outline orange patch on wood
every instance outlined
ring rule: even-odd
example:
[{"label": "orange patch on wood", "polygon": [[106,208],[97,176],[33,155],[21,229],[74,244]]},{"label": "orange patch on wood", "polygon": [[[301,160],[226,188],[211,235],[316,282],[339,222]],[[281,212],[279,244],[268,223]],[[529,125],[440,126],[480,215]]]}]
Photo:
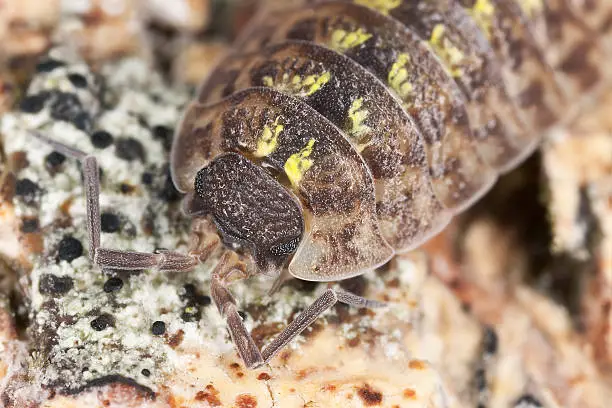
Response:
[{"label": "orange patch on wood", "polygon": [[289,349],[286,350],[281,352],[279,356],[279,358],[285,365],[288,362],[292,354],[291,350]]},{"label": "orange patch on wood", "polygon": [[331,392],[336,391],[337,388],[336,385],[330,384],[326,384],[321,387],[321,388],[323,391],[327,391]]},{"label": "orange patch on wood", "polygon": [[347,343],[348,347],[353,348],[357,347],[360,343],[360,338],[357,336],[347,341]]},{"label": "orange patch on wood", "polygon": [[132,385],[120,383],[111,383],[106,389],[106,391],[98,396],[98,400],[103,399],[107,399],[119,406],[127,405],[129,403],[136,405],[144,404],[146,400],[149,401],[155,398],[155,394],[150,394],[143,392],[143,390],[137,388]]},{"label": "orange patch on wood", "polygon": [[10,154],[8,158],[8,165],[16,174],[21,170],[25,169],[29,165],[29,161],[27,159],[27,154],[23,151],[17,151]]},{"label": "orange patch on wood", "polygon": [[206,386],[205,391],[200,391],[196,394],[195,399],[197,401],[204,401],[208,403],[212,407],[222,406],[220,399],[218,397],[219,391],[215,389],[215,387],[210,384]]},{"label": "orange patch on wood", "polygon": [[358,388],[358,394],[366,406],[371,406],[380,405],[383,400],[383,394],[379,391],[376,390],[366,383],[362,387]]},{"label": "orange patch on wood", "polygon": [[0,188],[0,201],[8,203],[12,202],[15,192],[16,176],[11,172],[3,174],[1,179]]},{"label": "orange patch on wood", "polygon": [[257,378],[258,380],[262,380],[266,381],[271,379],[271,377],[268,373],[262,372],[264,373],[260,373]]},{"label": "orange patch on wood", "polygon": [[256,408],[257,406],[257,400],[252,396],[248,394],[241,394],[236,397],[236,408]]},{"label": "orange patch on wood", "polygon": [[74,200],[72,197],[65,200],[60,204],[59,208],[62,213],[66,216],[69,216],[70,214],[70,208],[71,208],[74,201]]},{"label": "orange patch on wood", "polygon": [[170,407],[171,408],[180,408],[180,403],[174,395],[170,395],[168,399],[168,403]]},{"label": "orange patch on wood", "polygon": [[176,333],[169,338],[168,337],[167,343],[171,348],[175,348],[179,346],[182,342],[184,338],[184,331],[180,328]]},{"label": "orange patch on wood", "polygon": [[424,370],[426,367],[426,363],[420,360],[411,360],[409,363],[409,368],[413,369]]},{"label": "orange patch on wood", "polygon": [[266,324],[262,324],[257,326],[251,331],[251,335],[256,345],[260,348],[262,348],[267,340],[281,332],[283,328],[283,325],[276,323],[268,323]]},{"label": "orange patch on wood", "polygon": [[29,253],[38,254],[42,254],[44,247],[44,238],[42,234],[38,233],[26,233],[20,241],[25,250]]},{"label": "orange patch on wood", "polygon": [[302,369],[297,372],[295,376],[296,379],[298,380],[302,380],[314,373],[318,371],[317,368],[313,367],[309,367],[311,368]]},{"label": "orange patch on wood", "polygon": [[416,399],[416,391],[412,389],[408,388],[404,390],[403,394],[404,398],[409,399]]}]

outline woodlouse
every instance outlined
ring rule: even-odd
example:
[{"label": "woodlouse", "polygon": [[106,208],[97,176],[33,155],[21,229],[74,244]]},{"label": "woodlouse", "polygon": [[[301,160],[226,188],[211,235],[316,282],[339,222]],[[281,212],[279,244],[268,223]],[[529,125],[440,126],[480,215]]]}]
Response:
[{"label": "woodlouse", "polygon": [[190,270],[223,243],[225,250],[211,278],[211,296],[228,324],[233,341],[248,368],[264,364],[327,309],[338,301],[357,306],[374,307],[380,304],[343,291],[328,289],[260,353],[243,323],[228,283],[262,273],[278,276],[287,271],[297,278],[315,281],[336,281],[358,275],[385,263],[396,253],[418,247],[490,188],[499,174],[517,166],[536,147],[542,133],[565,118],[578,99],[606,82],[612,10],[604,1],[550,0],[357,0],[316,2],[264,15],[256,20],[237,43],[235,53],[222,62],[202,86],[197,101],[189,106],[176,132],[171,157],[173,182],[186,195],[184,208],[193,218],[194,243],[188,255],[170,251],[139,253],[100,248],[100,221],[96,159],[53,142],[58,150],[82,160],[86,183],[90,253],[94,262],[102,267],[122,269],[156,268],[169,271]]}]

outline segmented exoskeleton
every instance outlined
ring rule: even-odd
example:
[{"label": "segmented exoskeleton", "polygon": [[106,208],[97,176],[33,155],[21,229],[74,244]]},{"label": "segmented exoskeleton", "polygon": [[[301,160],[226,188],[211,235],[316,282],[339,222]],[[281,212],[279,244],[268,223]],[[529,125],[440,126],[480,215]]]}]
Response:
[{"label": "segmented exoskeleton", "polygon": [[[395,252],[414,248],[439,231],[456,215],[489,189],[499,173],[513,168],[533,151],[545,130],[562,120],[578,100],[605,82],[610,44],[609,21],[611,6],[554,0],[401,1],[397,0],[323,1],[265,15],[252,24],[236,45],[236,52],[223,61],[201,87],[198,102],[189,107],[173,148],[173,170],[177,187],[186,193],[193,190],[198,171],[224,152],[238,152],[263,168],[300,198],[309,228],[288,269],[296,277],[312,280],[344,279],[385,262]],[[325,133],[339,144],[351,143],[350,155],[328,150],[329,141],[320,140],[314,129],[332,125],[336,128]],[[364,162],[371,177],[373,194],[353,191],[368,178],[355,170],[362,166]],[[297,125],[295,109],[305,118]]]},{"label": "segmented exoskeleton", "polygon": [[108,268],[190,270],[222,241],[226,250],[212,274],[211,295],[226,320],[239,353],[249,368],[268,362],[279,350],[337,301],[359,306],[377,306],[376,302],[330,288],[260,353],[243,324],[228,286],[232,280],[262,273],[278,276],[285,270],[297,278],[314,281],[335,281],[352,277],[382,265],[396,253],[415,248],[443,229],[452,217],[468,207],[491,187],[498,175],[515,167],[535,149],[544,131],[567,118],[580,101],[607,83],[607,72],[611,72],[612,5],[600,0],[358,0],[314,2],[262,15],[248,28],[235,48],[202,85],[197,100],[188,107],[176,133],[171,158],[173,182],[186,195],[184,208],[194,219],[195,242],[188,256],[174,252],[147,254],[99,248],[99,216],[94,158],[83,158],[87,183],[91,248],[96,263]]}]

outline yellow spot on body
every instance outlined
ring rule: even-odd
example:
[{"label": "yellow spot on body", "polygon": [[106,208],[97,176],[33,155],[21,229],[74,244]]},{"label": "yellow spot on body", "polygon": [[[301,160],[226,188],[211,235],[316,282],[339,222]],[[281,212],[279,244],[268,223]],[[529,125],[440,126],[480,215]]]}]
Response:
[{"label": "yellow spot on body", "polygon": [[280,118],[276,118],[275,122],[272,124],[273,128],[267,125],[264,128],[263,132],[261,136],[258,140],[257,148],[254,154],[257,157],[264,157],[268,156],[273,153],[276,149],[278,145],[278,137],[283,130],[285,125],[280,124],[279,121]]},{"label": "yellow spot on body", "polygon": [[361,5],[374,9],[384,14],[389,14],[390,11],[400,6],[403,0],[354,0],[355,3]]},{"label": "yellow spot on body", "polygon": [[359,28],[357,30],[350,32],[340,29],[333,31],[330,45],[333,49],[338,51],[343,52],[356,47],[364,43],[372,37],[372,34],[367,33],[363,29]]},{"label": "yellow spot on body", "polygon": [[446,64],[449,71],[453,77],[458,77],[462,75],[463,71],[458,65],[463,61],[465,57],[462,51],[458,48],[444,35],[446,30],[443,24],[437,24],[433,29],[429,42],[435,52]]},{"label": "yellow spot on body", "polygon": [[309,96],[317,92],[324,85],[331,79],[331,75],[328,71],[320,75],[311,75],[306,78],[303,83],[303,86],[308,86],[309,88],[306,95]]},{"label": "yellow spot on body", "polygon": [[474,20],[487,37],[490,37],[493,20],[495,12],[495,8],[493,4],[488,0],[477,0],[471,10],[470,8],[468,11]]},{"label": "yellow spot on body", "polygon": [[542,0],[519,0],[519,5],[524,13],[530,18],[533,18],[536,14],[540,14],[543,9],[544,9],[544,5]]},{"label": "yellow spot on body", "polygon": [[409,75],[408,70],[406,67],[410,61],[410,55],[403,53],[399,55],[399,56],[389,72],[388,77],[388,81],[390,85],[402,99],[406,99],[413,89],[413,85],[407,81]]},{"label": "yellow spot on body", "polygon": [[274,85],[274,81],[272,77],[270,76],[266,76],[262,78],[263,85],[267,87],[273,87]]},{"label": "yellow spot on body", "polygon": [[306,171],[307,171],[313,166],[313,161],[308,158],[311,154],[315,143],[315,139],[310,139],[306,146],[297,153],[291,155],[285,163],[284,168],[286,174],[293,186],[298,186]]},{"label": "yellow spot on body", "polygon": [[269,76],[265,76],[261,79],[264,86],[271,87],[283,92],[286,92],[299,97],[303,97],[310,96],[319,91],[324,85],[330,81],[331,77],[330,72],[325,72],[321,74],[315,74],[309,75],[303,78],[299,75],[290,76],[288,73],[284,73],[280,81],[275,81],[273,77]]},{"label": "yellow spot on body", "polygon": [[351,136],[358,137],[365,133],[370,131],[370,128],[364,124],[365,120],[368,118],[369,114],[368,110],[363,108],[363,98],[361,97],[354,100],[349,109],[348,115],[351,125],[348,131]]}]

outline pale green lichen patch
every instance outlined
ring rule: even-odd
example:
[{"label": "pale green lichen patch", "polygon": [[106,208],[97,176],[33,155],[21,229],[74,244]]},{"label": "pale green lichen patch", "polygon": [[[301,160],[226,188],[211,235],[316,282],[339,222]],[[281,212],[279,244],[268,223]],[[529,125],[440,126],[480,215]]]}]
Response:
[{"label": "pale green lichen patch", "polygon": [[[35,267],[31,274],[30,294],[32,325],[30,332],[37,347],[32,353],[32,368],[42,369],[41,383],[67,389],[78,389],[90,381],[106,376],[123,376],[150,387],[174,369],[168,360],[167,336],[154,336],[150,328],[154,321],[166,321],[168,337],[180,330],[189,332],[198,322],[186,322],[180,317],[186,301],[177,293],[185,283],[194,283],[202,290],[206,290],[208,269],[203,267],[191,274],[178,277],[151,271],[135,275],[121,275],[123,286],[115,292],[105,292],[105,284],[112,275],[92,266],[86,256],[87,241],[84,226],[85,208],[79,167],[72,159],[66,159],[59,170],[51,174],[47,168],[47,157],[52,150],[27,134],[25,129],[34,129],[56,140],[96,155],[103,173],[101,211],[116,215],[120,222],[119,231],[102,233],[102,246],[151,252],[158,246],[184,250],[190,221],[180,217],[174,192],[168,187],[167,156],[160,134],[174,125],[188,96],[185,92],[170,91],[141,61],[130,60],[106,69],[118,75],[105,77],[107,89],[102,93],[94,75],[81,64],[70,64],[34,78],[27,95],[46,93],[75,96],[84,115],[88,115],[92,124],[82,130],[73,122],[58,119],[53,112],[72,109],[51,98],[38,112],[8,114],[2,120],[2,131],[6,153],[25,151],[29,165],[17,174],[18,180],[29,179],[42,191],[35,205],[15,199],[16,215],[36,217],[45,235],[45,253],[35,259]],[[77,240],[83,248],[81,255],[70,261],[60,259],[62,241],[67,237]],[[69,75],[76,72],[88,79],[89,87],[76,90],[70,87]],[[93,135],[99,130],[112,135],[113,143],[104,147],[96,146]],[[70,282],[71,288],[64,293],[53,293],[57,288],[47,288],[49,279]],[[69,225],[56,227],[60,219],[67,216]],[[150,175],[149,185],[142,184],[145,173]],[[66,206],[62,215],[62,204]]]}]

